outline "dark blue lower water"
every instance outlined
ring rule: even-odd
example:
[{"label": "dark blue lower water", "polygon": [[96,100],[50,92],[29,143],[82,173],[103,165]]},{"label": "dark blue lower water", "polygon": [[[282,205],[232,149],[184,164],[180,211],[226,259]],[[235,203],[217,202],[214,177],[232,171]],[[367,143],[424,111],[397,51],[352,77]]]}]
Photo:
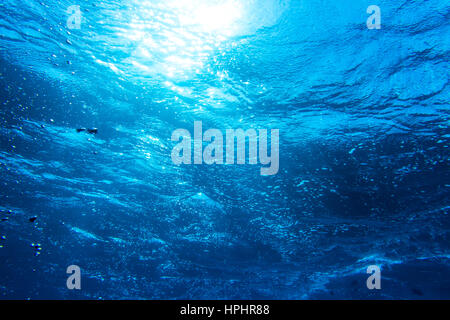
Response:
[{"label": "dark blue lower water", "polygon": [[[444,0],[393,1],[222,0],[59,0],[3,0],[0,4],[0,299],[450,299],[449,137],[449,97],[450,4]],[[279,172],[262,177],[259,164],[225,165],[175,165],[170,156],[176,143],[170,139],[176,129],[194,130],[194,121],[200,121],[206,129],[279,129]],[[81,270],[81,290],[68,290],[66,268],[77,264]],[[381,268],[381,289],[368,290],[366,268],[372,264]],[[370,4],[380,7],[380,30],[366,22],[373,12],[366,12]],[[98,128],[97,134],[76,130]]]}]

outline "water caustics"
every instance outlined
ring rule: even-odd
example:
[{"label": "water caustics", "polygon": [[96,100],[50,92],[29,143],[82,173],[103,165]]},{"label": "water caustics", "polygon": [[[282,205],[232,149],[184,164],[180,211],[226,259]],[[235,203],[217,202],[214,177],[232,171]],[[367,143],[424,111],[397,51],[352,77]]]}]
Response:
[{"label": "water caustics", "polygon": [[[449,1],[393,1],[211,0],[116,0],[94,1],[51,0],[33,1],[3,0],[0,6],[0,123],[0,237],[0,298],[184,299],[449,298],[450,245],[448,145],[449,139]],[[193,131],[194,121],[202,121],[204,128],[280,129],[280,170],[275,176],[260,176],[258,165],[173,165],[171,133],[180,127]],[[83,273],[82,290],[67,290],[65,268],[75,263]],[[366,267],[377,264],[382,269],[382,290],[366,289]],[[368,6],[375,4],[382,9],[381,29],[369,30],[366,25]],[[80,28],[69,28],[70,6],[80,6]]]}]

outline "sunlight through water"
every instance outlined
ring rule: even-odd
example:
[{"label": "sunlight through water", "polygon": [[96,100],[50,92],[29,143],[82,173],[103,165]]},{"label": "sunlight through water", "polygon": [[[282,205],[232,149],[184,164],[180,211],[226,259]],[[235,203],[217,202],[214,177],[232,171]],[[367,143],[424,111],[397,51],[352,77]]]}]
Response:
[{"label": "sunlight through water", "polygon": [[238,21],[243,15],[241,4],[234,0],[230,0],[226,2],[214,2],[202,0],[192,1],[182,1],[178,0],[169,2],[141,1],[134,1],[134,10],[126,30],[119,30],[119,35],[133,43],[134,49],[128,62],[142,74],[153,75],[158,75],[171,79],[185,79],[194,73],[200,73],[205,61],[213,50],[218,48],[223,41],[239,32],[239,26]]},{"label": "sunlight through water", "polygon": [[232,44],[238,37],[247,36],[255,33],[260,28],[269,26],[275,23],[287,6],[288,1],[265,0],[261,1],[249,0],[240,1],[234,0],[221,1],[215,0],[187,0],[147,1],[130,0],[127,12],[118,14],[124,15],[125,25],[115,28],[118,37],[132,47],[130,55],[124,62],[138,75],[156,77],[171,81],[192,79],[196,74],[204,73],[207,60],[219,51],[223,50],[225,44]]}]

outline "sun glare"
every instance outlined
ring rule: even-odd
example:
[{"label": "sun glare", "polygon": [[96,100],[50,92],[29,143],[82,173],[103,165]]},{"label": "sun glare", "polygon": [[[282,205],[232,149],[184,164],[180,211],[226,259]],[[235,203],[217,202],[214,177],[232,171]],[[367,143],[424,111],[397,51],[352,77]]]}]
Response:
[{"label": "sun glare", "polygon": [[160,75],[173,79],[185,79],[193,74],[201,72],[211,52],[219,47],[221,43],[239,32],[240,21],[243,15],[243,6],[236,0],[167,0],[163,1],[153,0],[132,0],[132,8],[127,27],[119,30],[119,35],[131,45],[132,51],[126,62],[139,70],[142,75]]},{"label": "sun glare", "polygon": [[177,1],[177,6],[182,9],[182,11],[179,17],[181,23],[187,25],[195,26],[199,27],[200,31],[207,33],[213,33],[231,37],[237,30],[239,26],[237,24],[238,20],[242,17],[242,6],[240,2],[232,0],[224,1],[197,1],[187,0],[185,1]]}]

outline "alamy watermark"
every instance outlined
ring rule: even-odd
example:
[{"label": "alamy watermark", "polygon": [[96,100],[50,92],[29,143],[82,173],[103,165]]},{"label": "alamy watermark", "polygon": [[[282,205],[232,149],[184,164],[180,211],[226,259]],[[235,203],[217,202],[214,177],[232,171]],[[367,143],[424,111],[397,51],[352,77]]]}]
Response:
[{"label": "alamy watermark", "polygon": [[[81,29],[82,15],[80,5],[72,5],[68,7],[66,12],[69,16],[66,22],[67,27],[70,29]],[[367,18],[366,24],[368,29],[381,29],[381,10],[379,6],[375,5],[371,5],[366,9],[367,14],[372,14]]]},{"label": "alamy watermark", "polygon": [[375,289],[380,290],[381,288],[381,271],[379,266],[374,265],[370,265],[366,270],[367,274],[371,274],[368,278],[366,282],[366,285],[369,290],[371,290]]},{"label": "alamy watermark", "polygon": [[70,29],[81,29],[81,23],[82,17],[81,10],[79,5],[73,5],[68,7],[67,12],[70,16],[68,18],[66,22],[67,27]]},{"label": "alamy watermark", "polygon": [[[225,129],[225,158],[224,155],[224,136],[220,130],[216,129],[209,129],[203,133],[202,121],[195,121],[193,140],[189,131],[185,129],[177,129],[172,134],[171,141],[180,141],[172,150],[171,157],[174,164],[179,165],[184,164],[188,165],[192,164],[225,164],[229,165],[237,163],[242,165],[247,163],[246,158],[246,145],[248,145],[248,164],[254,165],[259,163],[264,166],[260,169],[261,175],[274,175],[278,173],[279,167],[279,129],[270,129],[270,155],[268,154],[269,142],[268,129],[249,129],[245,131],[242,129]],[[204,149],[203,142],[210,142]]]},{"label": "alamy watermark", "polygon": [[66,285],[69,290],[81,290],[81,270],[79,266],[75,265],[72,265],[67,268],[66,272],[67,274],[71,274],[68,278],[66,282]]},{"label": "alamy watermark", "polygon": [[367,9],[367,13],[372,15],[367,19],[366,23],[368,29],[381,29],[381,8],[376,5],[370,5]]}]

